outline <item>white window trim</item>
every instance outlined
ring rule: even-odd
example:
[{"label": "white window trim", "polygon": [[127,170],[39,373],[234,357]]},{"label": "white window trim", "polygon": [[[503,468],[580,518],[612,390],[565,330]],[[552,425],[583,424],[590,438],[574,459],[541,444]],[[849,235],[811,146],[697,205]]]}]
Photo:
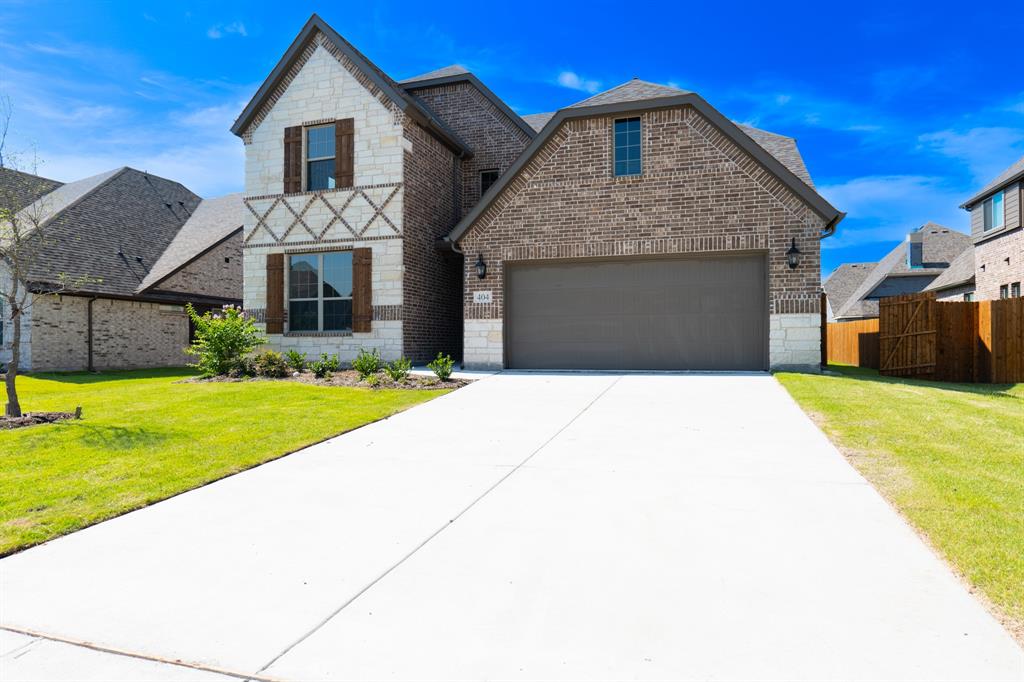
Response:
[{"label": "white window trim", "polygon": [[[303,185],[306,191],[325,191],[323,190],[312,190],[309,186],[309,164],[314,161],[335,160],[336,164],[337,154],[337,147],[334,156],[317,157],[313,158],[309,157],[309,145],[308,141],[309,135],[309,131],[319,128],[335,128],[336,123],[325,123],[321,124],[305,126],[303,129],[302,142],[302,150],[304,162],[302,167]],[[337,177],[335,179],[335,189],[337,185]],[[334,188],[325,188],[329,190]]]},{"label": "white window trim", "polygon": [[[982,213],[983,231],[987,232],[993,230],[1002,229],[1005,225],[1005,215],[1006,209],[1005,194],[1003,190],[994,194],[983,202],[982,207]],[[999,197],[1000,214],[997,219],[995,212],[996,197]],[[986,216],[990,211],[992,215],[992,225],[986,225]]]},{"label": "white window trim", "polygon": [[[323,292],[324,264],[324,256],[336,253],[351,253],[351,251],[342,250],[338,251],[304,252],[287,254],[286,283],[287,300],[289,313],[288,318],[288,331],[298,333],[309,333],[313,332],[345,334],[353,332],[351,324],[347,329],[324,330],[324,301],[336,301],[353,300],[353,296],[341,297],[324,297]],[[304,256],[314,256],[317,260],[317,297],[291,298],[290,287],[291,268],[290,261],[292,257],[301,257]],[[317,300],[317,330],[293,330],[291,327],[290,302],[305,302]]]}]

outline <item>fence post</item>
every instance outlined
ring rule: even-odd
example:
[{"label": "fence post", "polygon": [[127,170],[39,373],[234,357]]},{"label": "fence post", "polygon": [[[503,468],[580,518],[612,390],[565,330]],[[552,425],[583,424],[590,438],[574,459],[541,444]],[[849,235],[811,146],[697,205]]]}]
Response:
[{"label": "fence post", "polygon": [[822,369],[826,369],[828,362],[828,338],[827,307],[827,296],[823,291],[820,295],[820,336],[821,340],[820,345],[820,365]]}]

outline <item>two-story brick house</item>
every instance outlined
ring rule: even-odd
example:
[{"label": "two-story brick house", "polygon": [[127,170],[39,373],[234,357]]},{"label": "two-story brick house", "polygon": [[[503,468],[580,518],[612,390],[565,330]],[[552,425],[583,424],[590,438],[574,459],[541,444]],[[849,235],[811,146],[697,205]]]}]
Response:
[{"label": "two-story brick house", "polygon": [[265,323],[271,347],[353,357],[360,348],[377,348],[385,358],[404,355],[420,363],[440,351],[463,357],[468,367],[759,369],[786,365],[815,366],[819,362],[820,239],[831,234],[842,215],[816,192],[793,139],[731,123],[696,94],[635,80],[555,113],[520,117],[464,68],[450,67],[400,82],[392,80],[314,14],[233,126],[246,148],[245,307]]},{"label": "two-story brick house", "polygon": [[979,301],[1020,296],[1024,273],[1024,187],[1024,157],[1022,157],[968,200],[960,207],[969,211],[971,218],[971,234],[974,244],[974,295]]}]

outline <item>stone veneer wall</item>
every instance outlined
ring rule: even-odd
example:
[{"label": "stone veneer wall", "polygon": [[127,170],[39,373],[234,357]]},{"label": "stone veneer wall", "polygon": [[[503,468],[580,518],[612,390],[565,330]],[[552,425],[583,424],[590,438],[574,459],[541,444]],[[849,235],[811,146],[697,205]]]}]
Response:
[{"label": "stone veneer wall", "polygon": [[154,290],[178,292],[229,299],[242,300],[242,233],[238,233],[187,265],[176,273],[156,285]]},{"label": "stone veneer wall", "polygon": [[977,300],[998,300],[1000,286],[1020,282],[1024,283],[1024,228],[1017,228],[975,244],[975,287]]},{"label": "stone veneer wall", "polygon": [[[486,280],[477,280],[471,258],[466,258],[463,277],[467,367],[493,367],[502,354],[500,327],[483,321],[503,319],[503,262],[522,260],[740,251],[767,251],[771,324],[776,333],[769,343],[770,365],[817,365],[820,360],[820,236],[825,220],[690,107],[643,112],[643,176],[616,179],[612,174],[613,120],[626,115],[572,120],[562,125],[459,242],[466,254],[482,253],[489,267]],[[785,253],[793,237],[802,251],[800,268],[788,269]],[[494,299],[490,305],[472,303],[474,291],[491,290]]]}]

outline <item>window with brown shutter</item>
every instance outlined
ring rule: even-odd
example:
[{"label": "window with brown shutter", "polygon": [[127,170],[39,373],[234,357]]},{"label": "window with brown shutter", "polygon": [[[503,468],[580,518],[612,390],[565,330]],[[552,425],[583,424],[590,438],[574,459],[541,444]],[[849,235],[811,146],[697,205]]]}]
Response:
[{"label": "window with brown shutter", "polygon": [[278,334],[283,333],[284,312],[284,253],[267,254],[266,267],[266,310],[265,314],[266,330],[267,334]]},{"label": "window with brown shutter", "polygon": [[354,119],[349,118],[335,121],[336,148],[335,173],[337,187],[354,187]]},{"label": "window with brown shutter", "polygon": [[302,191],[302,126],[285,127],[284,137],[283,193],[294,193]]},{"label": "window with brown shutter", "polygon": [[353,252],[353,332],[370,332],[372,317],[372,250],[368,248],[355,248]]}]

